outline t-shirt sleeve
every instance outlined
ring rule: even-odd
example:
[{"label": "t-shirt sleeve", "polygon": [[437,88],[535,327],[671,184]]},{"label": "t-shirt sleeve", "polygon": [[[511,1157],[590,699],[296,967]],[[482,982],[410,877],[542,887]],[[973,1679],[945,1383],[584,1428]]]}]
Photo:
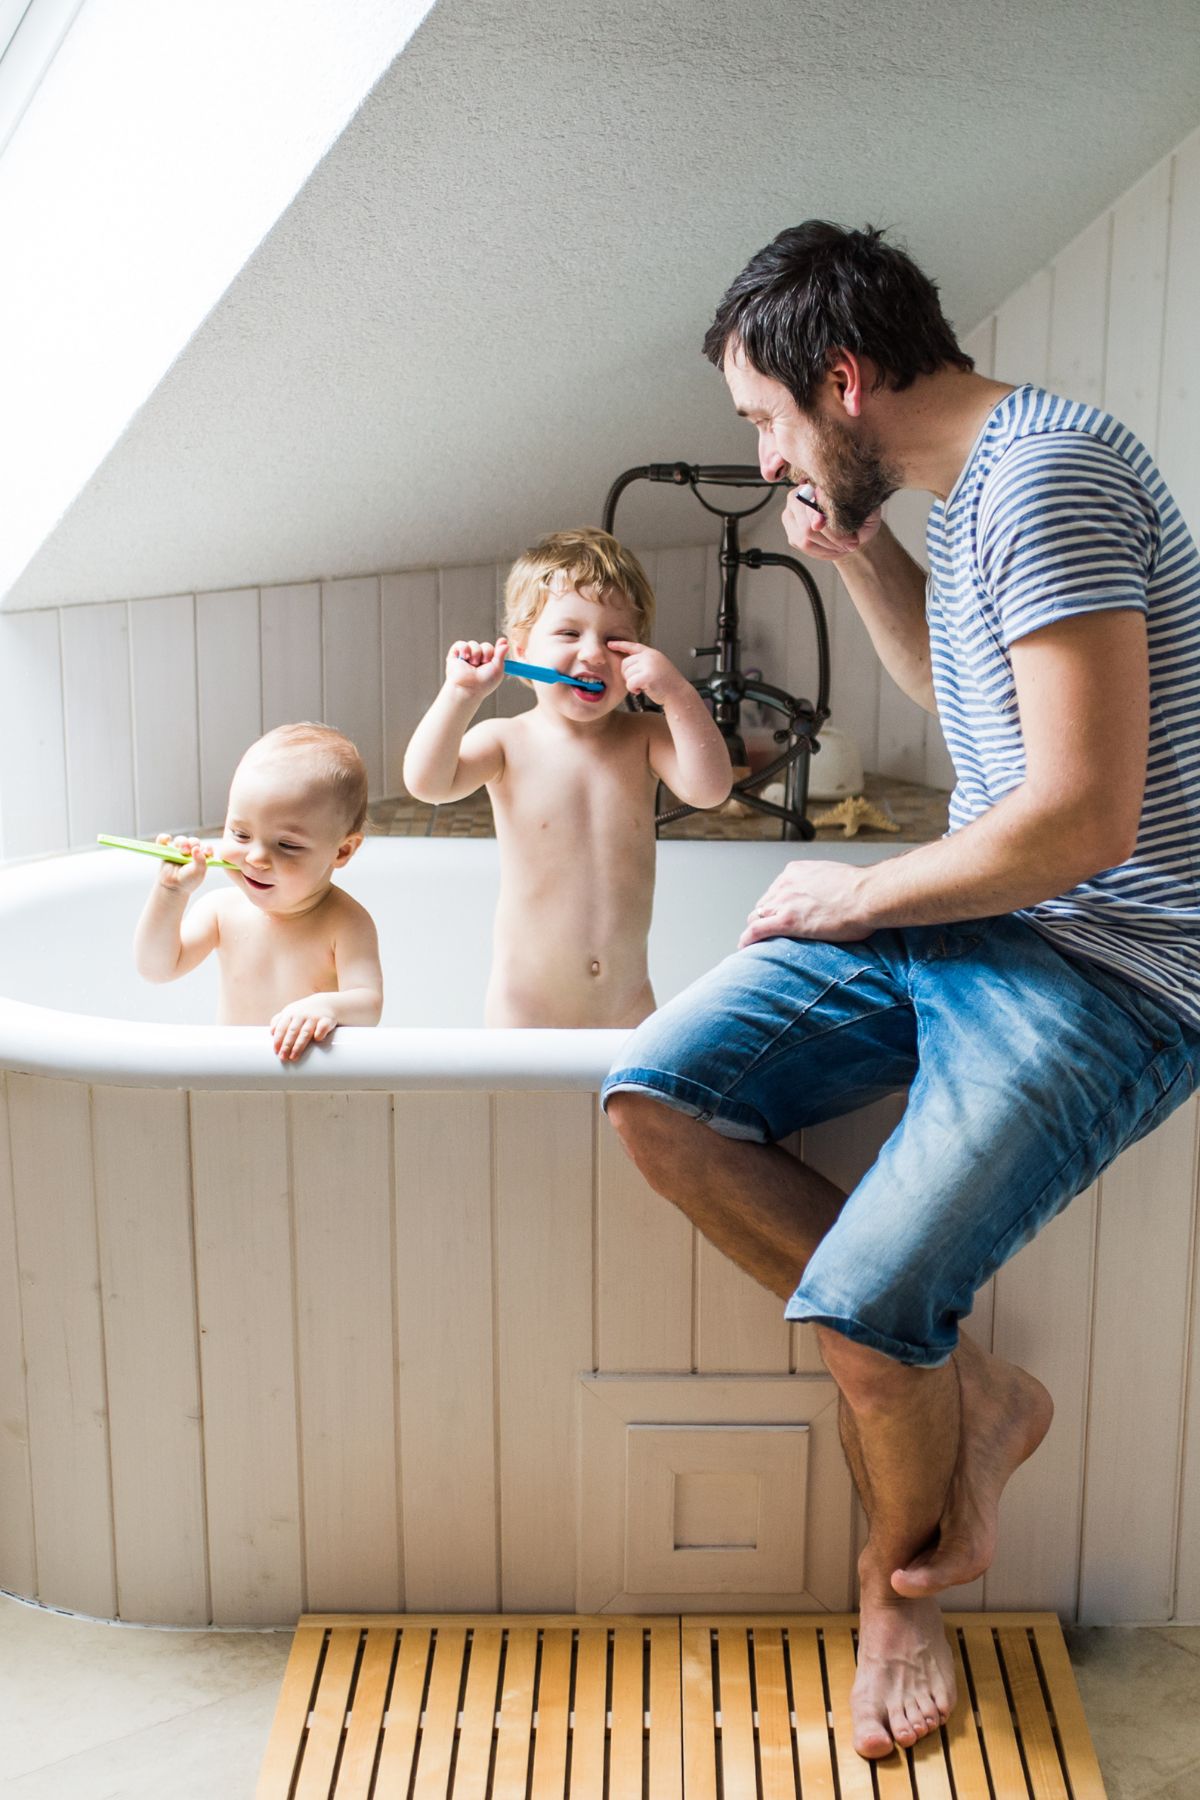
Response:
[{"label": "t-shirt sleeve", "polygon": [[1113,447],[1083,433],[1059,432],[1021,439],[1004,452],[985,482],[981,499],[977,552],[980,575],[995,607],[1004,647],[1040,628],[1079,613],[1117,609],[1147,610],[1147,587],[1158,546],[1159,520],[1148,490],[1128,464]]}]

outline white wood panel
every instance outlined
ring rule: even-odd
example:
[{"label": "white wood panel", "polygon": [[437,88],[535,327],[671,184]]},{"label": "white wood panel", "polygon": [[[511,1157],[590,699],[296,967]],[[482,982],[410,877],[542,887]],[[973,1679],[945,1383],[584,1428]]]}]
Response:
[{"label": "white wood panel", "polygon": [[[706,615],[707,585],[707,553],[704,544],[658,550],[657,556],[654,642],[679,669],[690,676],[694,669],[703,674],[711,665],[711,658],[693,663],[691,648],[712,642],[713,620]],[[756,578],[742,571],[738,592],[744,597],[750,582]]]},{"label": "white wood panel", "polygon": [[136,827],[133,776],[133,753],[128,608],[125,602],[64,608],[61,615],[64,704],[66,733],[69,841],[74,848],[93,844],[99,831],[130,836]]},{"label": "white wood panel", "polygon": [[[436,570],[382,577],[381,586],[384,737],[384,791],[390,795],[403,794],[402,763],[409,739],[442,685],[445,650],[438,638],[438,591]],[[515,688],[517,683],[507,681],[505,688]]]},{"label": "white wood panel", "polygon": [[1055,1403],[1055,1419],[1045,1442],[1011,1480],[1003,1499],[999,1551],[984,1580],[984,1602],[989,1609],[1050,1608],[1069,1620],[1076,1616],[1085,1420],[1089,1377],[1096,1187],[1080,1196],[996,1275],[992,1347],[996,1355],[1027,1369],[1045,1384]]},{"label": "white wood panel", "polygon": [[1062,252],[1054,263],[1046,386],[1052,391],[1096,406],[1103,404],[1112,226],[1112,213],[1103,214]]},{"label": "white wood panel", "polygon": [[[502,683],[493,698],[496,717],[512,717],[529,709],[536,702],[529,685],[516,679],[509,679]],[[495,586],[495,608],[494,639],[504,633],[504,591],[509,565],[498,564],[494,566]],[[437,677],[439,684],[443,678],[445,655],[448,645],[439,645],[437,651]]]},{"label": "white wood panel", "polygon": [[1200,445],[1195,424],[1200,410],[1200,327],[1197,322],[1197,297],[1200,293],[1200,135],[1197,131],[1180,148],[1174,157],[1164,319],[1161,407],[1156,458],[1193,535],[1200,536]]},{"label": "white wood panel", "polygon": [[989,378],[993,375],[994,364],[996,319],[992,313],[961,340],[961,346],[974,360],[976,373]]},{"label": "white wood panel", "polygon": [[1046,377],[1048,357],[1052,279],[1050,269],[1042,269],[997,308],[994,356],[994,377],[1002,382],[1044,384]]},{"label": "white wood panel", "polygon": [[111,1447],[118,1609],[122,1619],[201,1626],[210,1619],[191,1205],[190,1158],[186,1095],[180,1091],[95,1087],[92,1095],[96,1193]]},{"label": "white wood panel", "polygon": [[12,1162],[21,1278],[39,1600],[107,1618],[116,1612],[108,1421],[88,1095],[85,1084],[14,1074],[8,1077]]},{"label": "white wood panel", "polygon": [[703,1374],[787,1373],[791,1364],[791,1332],[783,1313],[786,1302],[760,1285],[700,1235],[697,1239],[696,1368]]},{"label": "white wood panel", "polygon": [[879,769],[880,714],[882,674],[881,665],[864,623],[836,573],[829,574],[825,590],[831,637],[831,723],[856,739],[866,771]]},{"label": "white wood panel", "polygon": [[[652,1190],[622,1148],[615,1132],[601,1114],[597,1121],[597,1203],[596,1366],[604,1372],[688,1372],[692,1366],[692,1306],[694,1230],[681,1210]],[[654,1270],[654,1305],[645,1304],[646,1270]]]},{"label": "white wood panel", "polygon": [[1177,1543],[1176,1593],[1173,1614],[1180,1622],[1200,1624],[1200,1231],[1193,1229],[1193,1261],[1188,1363],[1186,1380],[1179,1523]]},{"label": "white wood panel", "polygon": [[195,1239],[212,1614],[215,1625],[291,1625],[305,1608],[293,1306],[293,1265],[285,1095],[196,1092],[190,1096],[194,1191]]},{"label": "white wood panel", "polygon": [[311,1610],[399,1610],[405,1605],[401,1564],[393,1315],[393,1229],[391,1179],[391,1095],[362,1093],[294,1093],[288,1096],[296,1251],[296,1302],[307,1601]]},{"label": "white wood panel", "polygon": [[377,798],[384,792],[382,652],[379,579],[375,576],[334,581],[322,584],[322,623],[324,670],[324,719],[356,743],[367,769],[370,798]]},{"label": "white wood panel", "polygon": [[1156,450],[1160,377],[1162,360],[1169,197],[1171,166],[1169,158],[1157,166],[1119,201],[1113,211],[1113,231],[1104,406],[1140,437],[1153,454]]},{"label": "white wood panel", "polygon": [[1182,1327],[1188,1301],[1195,1188],[1196,1101],[1179,1108],[1149,1137],[1125,1152],[1101,1179],[1080,1595],[1082,1623],[1166,1620],[1171,1616],[1174,1586],[1185,1347]]},{"label": "white wood panel", "polygon": [[490,1104],[486,1093],[401,1093],[395,1096],[396,1295],[402,1507],[404,1520],[405,1593],[408,1610],[496,1610],[499,1604],[494,1415],[491,1184],[492,1151]]},{"label": "white wood panel", "polygon": [[197,671],[202,825],[214,829],[224,822],[230,780],[244,751],[262,734],[262,700],[258,590],[248,589],[216,593],[202,593],[196,596]]},{"label": "white wood panel", "polygon": [[495,1095],[495,1154],[498,1401],[500,1423],[501,1603],[504,1610],[570,1609],[575,1589],[575,1560],[572,1528],[576,1505],[576,1379],[592,1360],[592,1292],[593,1098],[585,1093],[511,1093]]},{"label": "white wood panel", "polygon": [[321,587],[318,582],[264,588],[260,595],[262,726],[264,733],[282,724],[324,721],[322,669]]},{"label": "white wood panel", "polygon": [[65,849],[68,842],[67,803],[59,612],[0,613],[0,829],[6,859]]},{"label": "white wood panel", "polygon": [[[443,663],[452,643],[459,640],[493,640],[495,630],[495,605],[494,564],[474,565],[438,569],[438,644],[439,666]],[[477,720],[492,717],[496,710],[494,697],[488,697],[475,716]]]},{"label": "white wood panel", "polygon": [[23,1330],[9,1136],[7,1090],[0,1076],[0,1588],[29,1597],[36,1592],[37,1584]]},{"label": "white wood panel", "polygon": [[138,835],[154,837],[159,831],[194,831],[201,820],[196,673],[195,602],[190,594],[129,604],[135,786]]}]

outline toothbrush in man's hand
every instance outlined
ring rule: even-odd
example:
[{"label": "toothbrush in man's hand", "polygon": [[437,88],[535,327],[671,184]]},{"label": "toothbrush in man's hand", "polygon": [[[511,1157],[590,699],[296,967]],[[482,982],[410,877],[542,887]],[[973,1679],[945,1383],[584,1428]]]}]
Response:
[{"label": "toothbrush in man's hand", "polygon": [[801,502],[816,512],[823,514],[824,510],[816,499],[815,490],[811,483],[807,483],[794,490],[793,497]]}]

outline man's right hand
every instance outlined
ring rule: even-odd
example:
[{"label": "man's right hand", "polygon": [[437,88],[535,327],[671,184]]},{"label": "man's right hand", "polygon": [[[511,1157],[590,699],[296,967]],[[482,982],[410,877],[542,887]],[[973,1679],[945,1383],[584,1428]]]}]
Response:
[{"label": "man's right hand", "polygon": [[459,640],[451,646],[446,662],[446,681],[448,686],[470,695],[473,699],[480,701],[499,687],[505,676],[504,662],[508,649],[507,639],[501,637],[496,643]]},{"label": "man's right hand", "polygon": [[[782,514],[782,520],[789,543],[800,552],[815,559],[835,561],[862,548],[879,530],[882,523],[882,509],[877,509],[871,513],[858,532],[842,536],[833,532],[823,511],[817,511],[798,497],[794,488],[789,495]],[[820,502],[820,495],[814,491],[814,497]]]}]

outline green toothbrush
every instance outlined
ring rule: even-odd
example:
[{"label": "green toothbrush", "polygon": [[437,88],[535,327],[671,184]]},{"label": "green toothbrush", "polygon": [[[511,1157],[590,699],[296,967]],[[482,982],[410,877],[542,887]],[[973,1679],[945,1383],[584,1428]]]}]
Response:
[{"label": "green toothbrush", "polygon": [[[96,841],[104,846],[155,856],[165,861],[177,864],[184,864],[192,860],[190,856],[172,846],[144,840],[129,839],[117,836],[99,834]],[[207,865],[236,870],[236,865],[217,857],[208,857]]]}]

